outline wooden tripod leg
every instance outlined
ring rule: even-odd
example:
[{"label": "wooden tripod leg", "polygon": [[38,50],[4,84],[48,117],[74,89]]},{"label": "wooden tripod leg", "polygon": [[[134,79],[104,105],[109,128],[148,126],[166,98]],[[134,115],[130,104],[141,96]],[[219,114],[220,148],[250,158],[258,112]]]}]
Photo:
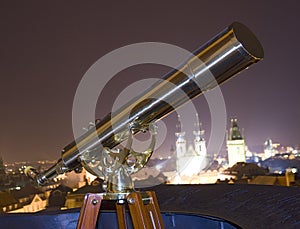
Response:
[{"label": "wooden tripod leg", "polygon": [[83,205],[81,209],[79,218],[76,229],[91,229],[96,228],[96,225],[100,208],[101,204],[102,198],[101,194],[97,194],[89,193],[85,195],[85,196]]},{"label": "wooden tripod leg", "polygon": [[125,203],[119,204],[121,203],[116,203],[116,208],[118,223],[118,228],[121,229],[125,229],[129,228],[127,226],[126,218]]},{"label": "wooden tripod leg", "polygon": [[150,200],[149,204],[145,204],[144,206],[146,209],[150,217],[150,219],[153,225],[155,225],[155,227],[153,228],[162,229],[164,228],[164,226],[161,214],[156,196],[155,192],[151,191],[148,191],[146,192],[150,199],[149,202]]},{"label": "wooden tripod leg", "polygon": [[144,204],[144,202],[142,196],[142,194],[137,192],[133,192],[129,194],[127,199],[131,216],[133,225],[135,229],[164,229],[164,227],[158,204],[155,193],[153,192],[146,192],[147,198],[147,199]]}]

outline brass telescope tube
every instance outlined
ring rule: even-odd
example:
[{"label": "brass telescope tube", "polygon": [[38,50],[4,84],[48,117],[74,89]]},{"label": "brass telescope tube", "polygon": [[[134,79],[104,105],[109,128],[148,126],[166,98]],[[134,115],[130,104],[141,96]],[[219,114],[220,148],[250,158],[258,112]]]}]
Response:
[{"label": "brass telescope tube", "polygon": [[[107,147],[112,148],[120,144],[122,140],[116,138],[116,133],[128,130],[128,124],[137,123],[142,126],[163,118],[185,103],[189,100],[201,95],[204,91],[209,90],[220,84],[221,84],[252,64],[257,62],[262,59],[264,54],[262,46],[255,36],[247,27],[240,23],[234,22],[204,45],[193,53],[197,57],[192,57],[183,63],[178,69],[174,69],[163,77],[160,83],[156,83],[145,92],[129,102],[112,114],[108,114],[103,120],[96,124],[95,129],[89,131],[65,147],[62,152],[62,156],[57,163],[42,174],[38,174],[33,171],[29,175],[35,180],[38,185],[42,185],[59,174],[73,170],[81,166],[81,157],[83,153],[98,147]],[[206,76],[208,71],[214,76],[213,80]],[[172,106],[168,103],[164,101],[172,101]],[[181,96],[183,91],[186,96]],[[174,86],[170,89],[170,83]],[[201,89],[198,85],[201,84]]]}]

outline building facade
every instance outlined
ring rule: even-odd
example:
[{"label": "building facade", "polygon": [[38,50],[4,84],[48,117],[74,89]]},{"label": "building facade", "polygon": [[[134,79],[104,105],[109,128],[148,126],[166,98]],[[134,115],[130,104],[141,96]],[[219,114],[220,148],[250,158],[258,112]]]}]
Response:
[{"label": "building facade", "polygon": [[237,119],[232,117],[231,122],[231,127],[227,136],[227,141],[226,143],[228,155],[228,164],[230,168],[238,162],[246,162],[246,145],[245,140],[241,133],[241,132],[237,123]]},{"label": "building facade", "polygon": [[193,133],[194,138],[191,144],[186,144],[189,142],[185,138],[185,132],[182,127],[180,120],[180,116],[178,116],[177,132],[175,134],[177,138],[176,143],[176,167],[177,179],[176,183],[181,183],[178,177],[182,177],[185,176],[190,177],[198,174],[207,166],[208,162],[206,146],[206,142],[203,136],[205,132],[201,128],[199,121],[198,114],[196,114],[196,120],[194,124],[194,128]]},{"label": "building facade", "polygon": [[264,156],[265,156],[264,160],[269,158],[275,155],[272,141],[271,139],[267,139],[264,144]]}]

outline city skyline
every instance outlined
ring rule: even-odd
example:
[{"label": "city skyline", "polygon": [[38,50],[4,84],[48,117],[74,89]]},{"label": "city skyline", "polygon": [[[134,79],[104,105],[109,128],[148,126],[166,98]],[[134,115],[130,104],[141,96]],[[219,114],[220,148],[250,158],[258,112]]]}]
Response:
[{"label": "city skyline", "polygon": [[[130,4],[121,3],[117,5],[107,3],[83,4],[73,2],[72,8],[67,3],[39,5],[29,1],[25,3],[16,3],[8,2],[0,9],[2,34],[0,41],[1,46],[0,93],[1,114],[0,153],[4,161],[11,161],[58,159],[62,148],[72,141],[72,105],[77,86],[85,73],[94,62],[107,53],[128,44],[149,41],[157,41],[173,44],[191,51],[195,50],[234,21],[239,21],[248,26],[257,36],[266,51],[264,60],[256,64],[221,86],[226,106],[228,126],[230,117],[237,117],[240,128],[245,130],[246,141],[249,147],[261,145],[269,138],[284,145],[296,146],[300,144],[300,108],[297,101],[300,95],[297,63],[299,48],[298,44],[300,33],[296,26],[299,20],[299,3],[291,1],[284,3],[280,1],[273,1],[271,9],[268,3],[253,1],[241,4],[237,1],[202,3],[192,2],[188,3]],[[161,78],[170,68],[148,64],[127,69],[121,72],[107,84],[99,99],[96,115],[101,118],[108,114],[115,99],[126,86],[138,80],[153,77]],[[206,131],[206,141],[210,133],[210,115],[206,100],[203,96],[193,100],[203,127]],[[169,150],[171,145],[175,143],[176,113],[164,119],[168,126],[168,137],[162,150]]]}]

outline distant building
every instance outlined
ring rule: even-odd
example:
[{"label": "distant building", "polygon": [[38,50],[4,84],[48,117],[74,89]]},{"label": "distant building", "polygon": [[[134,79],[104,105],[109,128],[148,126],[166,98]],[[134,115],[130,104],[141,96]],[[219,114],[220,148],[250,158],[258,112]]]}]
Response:
[{"label": "distant building", "polygon": [[260,166],[267,168],[270,170],[270,173],[280,174],[284,174],[287,170],[292,169],[296,170],[295,171],[295,172],[300,171],[300,157],[294,157],[294,155],[290,153],[291,154],[279,154],[269,158],[261,162],[260,161]]},{"label": "distant building", "polygon": [[72,189],[66,186],[62,185],[61,185],[56,188],[52,190],[49,196],[48,201],[47,210],[59,210],[65,207],[66,197],[69,192],[72,192]]},{"label": "distant building", "polygon": [[175,134],[177,138],[176,143],[176,169],[177,177],[175,183],[181,183],[179,177],[184,176],[192,176],[200,173],[208,164],[208,159],[207,155],[206,142],[203,136],[205,132],[201,128],[199,121],[198,114],[196,114],[196,120],[194,124],[194,132],[193,130],[194,139],[193,144],[188,144],[185,138],[185,134],[180,123],[180,116],[178,116],[178,124],[176,125],[177,131]]},{"label": "distant building", "polygon": [[2,175],[6,175],[5,168],[2,157],[0,155],[0,177]]},{"label": "distant building", "polygon": [[267,159],[273,156],[274,156],[274,151],[273,144],[271,139],[267,139],[264,144],[264,150],[265,158],[263,159]]},{"label": "distant building", "polygon": [[68,209],[73,208],[77,208],[82,207],[82,206],[84,199],[86,193],[100,193],[104,192],[103,187],[103,180],[99,178],[97,178],[90,184],[92,185],[88,185],[88,184],[80,188],[75,191],[68,193],[66,197],[65,206]]},{"label": "distant building", "polygon": [[42,198],[38,195],[37,194],[30,200],[32,201],[25,205],[23,205],[23,207],[19,210],[13,211],[16,212],[23,212],[28,213],[33,212],[37,212],[45,209],[47,202],[46,198]]},{"label": "distant building", "polygon": [[47,199],[44,192],[40,190],[29,184],[23,188],[19,190],[12,190],[11,193],[14,198],[18,201],[18,208],[11,211],[9,212],[35,212],[43,210],[46,208],[47,200]]},{"label": "distant building", "polygon": [[229,175],[233,175],[237,178],[235,179],[240,179],[244,178],[247,179],[255,177],[260,175],[264,175],[268,174],[269,170],[267,169],[262,168],[257,165],[253,163],[237,162],[239,163],[237,163],[231,167],[223,171],[225,172],[222,173]]},{"label": "distant building", "polygon": [[288,172],[286,172],[285,175],[276,175],[262,176],[258,176],[253,179],[249,182],[249,184],[264,185],[274,185],[287,186],[291,186],[295,185],[295,174]]},{"label": "distant building", "polygon": [[241,133],[238,125],[237,124],[237,120],[238,119],[235,118],[231,119],[231,127],[228,134],[226,145],[227,145],[228,158],[228,162],[229,168],[238,162],[246,162],[246,147],[245,140]]},{"label": "distant building", "polygon": [[23,212],[21,213],[28,212],[36,212],[45,209],[47,201],[45,194],[45,193],[31,185],[26,185],[25,187],[19,190],[5,191],[0,191],[0,212],[10,213]]},{"label": "distant building", "polygon": [[167,178],[163,173],[154,168],[151,168],[145,167],[137,173],[139,173],[138,180],[136,176],[134,180],[134,187],[137,188],[142,188],[155,186],[161,184],[166,183],[168,179]]},{"label": "distant building", "polygon": [[13,196],[11,193],[3,191],[0,191],[0,213],[4,213],[12,211],[16,209],[18,209],[18,202]]},{"label": "distant building", "polygon": [[0,155],[0,189],[1,191],[2,187],[8,184],[8,178],[6,174],[5,168],[2,157]]}]

